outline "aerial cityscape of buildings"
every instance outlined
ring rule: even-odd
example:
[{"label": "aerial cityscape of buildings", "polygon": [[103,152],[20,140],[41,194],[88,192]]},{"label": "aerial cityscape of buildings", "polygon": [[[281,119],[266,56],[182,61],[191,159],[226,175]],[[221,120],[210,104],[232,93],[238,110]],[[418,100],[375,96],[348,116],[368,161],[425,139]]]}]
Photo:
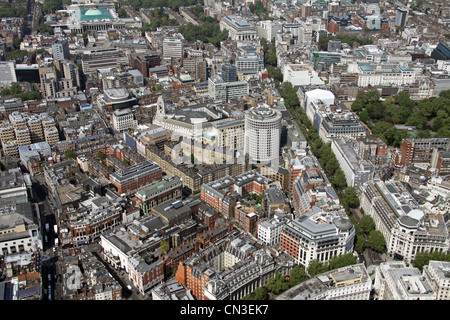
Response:
[{"label": "aerial cityscape of buildings", "polygon": [[279,0],[166,0],[163,6],[155,0],[12,0],[0,4],[0,300],[450,300],[450,4],[444,0],[423,1],[419,0]]}]

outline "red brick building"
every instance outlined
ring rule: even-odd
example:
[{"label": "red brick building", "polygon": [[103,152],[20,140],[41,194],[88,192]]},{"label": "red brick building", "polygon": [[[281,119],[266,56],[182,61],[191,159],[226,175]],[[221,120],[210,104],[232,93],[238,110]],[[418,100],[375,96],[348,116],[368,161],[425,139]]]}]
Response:
[{"label": "red brick building", "polygon": [[219,218],[219,212],[213,209],[206,205],[206,204],[202,203],[199,208],[197,214],[198,218],[199,218],[198,222],[202,224],[208,228],[212,228],[215,224],[216,219]]},{"label": "red brick building", "polygon": [[184,260],[193,255],[199,251],[199,243],[195,238],[193,241],[184,243],[180,245],[170,249],[170,251],[160,256],[160,260],[164,262],[164,266],[165,278],[169,278],[178,267]]},{"label": "red brick building", "polygon": [[238,203],[237,204],[235,208],[234,217],[234,219],[235,223],[244,231],[246,232],[253,233],[257,231],[257,223],[259,219],[259,215],[256,212],[255,208],[253,207],[244,206]]},{"label": "red brick building", "polygon": [[145,262],[141,262],[129,269],[129,279],[133,281],[133,285],[142,293],[160,283],[164,280],[164,264],[162,260],[157,260],[149,265]]},{"label": "red brick building", "polygon": [[299,250],[300,245],[301,245],[299,237],[298,237],[293,233],[289,232],[284,229],[283,228],[281,232],[280,243],[280,248],[282,251],[286,253],[293,258],[296,259],[298,258]]},{"label": "red brick building", "polygon": [[203,185],[201,186],[200,195],[202,201],[219,212],[219,213],[223,213],[223,200],[227,194],[233,191],[234,187],[235,179],[228,175],[222,178]]},{"label": "red brick building", "polygon": [[117,189],[120,194],[124,193],[127,194],[137,191],[140,188],[154,182],[162,180],[162,170],[159,166],[152,162],[148,161],[144,161],[142,162],[124,169],[114,173],[110,174],[109,179],[111,182]]},{"label": "red brick building", "polygon": [[400,148],[401,154],[401,158],[400,162],[402,166],[408,165],[412,163],[430,163],[434,149],[445,152],[450,151],[450,138],[425,138],[423,139],[404,139],[401,144]]},{"label": "red brick building", "polygon": [[206,264],[199,264],[195,265],[180,263],[176,275],[176,280],[186,287],[191,290],[192,294],[199,300],[207,300],[204,294],[204,290],[203,289],[212,276],[214,275]]}]

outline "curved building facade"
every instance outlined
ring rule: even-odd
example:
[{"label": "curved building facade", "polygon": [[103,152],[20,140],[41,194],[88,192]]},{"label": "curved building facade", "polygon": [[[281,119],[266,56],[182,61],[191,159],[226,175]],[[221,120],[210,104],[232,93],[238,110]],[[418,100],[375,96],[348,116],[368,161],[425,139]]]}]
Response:
[{"label": "curved building facade", "polygon": [[255,163],[272,161],[278,158],[280,153],[281,121],[282,116],[280,111],[272,108],[266,104],[261,104],[247,111],[245,118],[245,139],[244,143],[245,153],[248,153],[250,160]]}]

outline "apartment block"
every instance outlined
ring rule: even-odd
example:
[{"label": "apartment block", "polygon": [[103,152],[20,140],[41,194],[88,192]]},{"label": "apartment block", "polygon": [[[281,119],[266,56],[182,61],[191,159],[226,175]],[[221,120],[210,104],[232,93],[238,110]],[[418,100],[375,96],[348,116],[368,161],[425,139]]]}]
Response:
[{"label": "apartment block", "polygon": [[56,127],[49,127],[45,129],[44,128],[44,133],[45,141],[49,143],[50,144],[54,144],[60,141],[59,134],[59,133]]}]

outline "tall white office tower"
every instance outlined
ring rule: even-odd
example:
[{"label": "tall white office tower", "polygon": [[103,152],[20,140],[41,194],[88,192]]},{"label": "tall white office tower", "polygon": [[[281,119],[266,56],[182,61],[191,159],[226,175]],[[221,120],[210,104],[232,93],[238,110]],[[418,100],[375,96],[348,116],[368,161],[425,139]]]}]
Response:
[{"label": "tall white office tower", "polygon": [[408,10],[404,8],[398,8],[396,12],[395,25],[396,27],[401,26],[405,26],[407,18]]},{"label": "tall white office tower", "polygon": [[249,155],[249,161],[256,163],[260,163],[278,160],[280,152],[281,122],[282,115],[280,111],[272,108],[266,104],[261,104],[252,108],[246,112],[245,119],[245,134],[244,147],[245,153]]}]

